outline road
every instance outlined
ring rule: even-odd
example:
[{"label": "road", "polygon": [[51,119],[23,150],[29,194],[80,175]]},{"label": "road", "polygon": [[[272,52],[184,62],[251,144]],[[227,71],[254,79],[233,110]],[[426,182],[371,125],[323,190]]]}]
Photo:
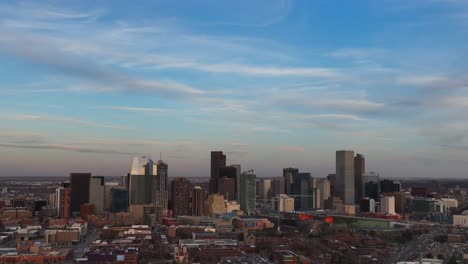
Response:
[{"label": "road", "polygon": [[89,248],[92,242],[98,239],[99,237],[100,230],[94,227],[88,227],[87,237],[86,235],[79,245],[76,245],[72,246],[73,250],[73,257],[74,259],[83,257],[86,252]]}]

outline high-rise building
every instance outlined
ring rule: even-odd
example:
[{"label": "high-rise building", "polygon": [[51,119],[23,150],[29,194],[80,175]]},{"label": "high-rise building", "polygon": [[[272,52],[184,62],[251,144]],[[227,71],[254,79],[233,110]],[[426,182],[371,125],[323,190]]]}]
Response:
[{"label": "high-rise building", "polygon": [[[124,187],[123,187],[117,182],[105,182],[104,185],[104,211],[111,211],[112,203],[112,199],[111,190],[114,188],[121,188],[128,189]],[[127,198],[127,204],[128,202],[128,196]]]},{"label": "high-rise building", "polygon": [[333,195],[335,194],[336,178],[336,174],[328,174],[327,179],[329,180],[330,184],[330,194]]},{"label": "high-rise building", "polygon": [[222,168],[226,167],[226,155],[224,155],[222,151],[212,151],[211,154],[211,170],[209,186],[209,191],[211,194],[219,192],[218,191],[218,180],[220,176],[220,168]]},{"label": "high-rise building", "polygon": [[218,193],[222,195],[228,200],[235,200],[236,198],[236,189],[235,191],[236,183],[236,179],[223,176],[224,177],[219,178],[218,181]]},{"label": "high-rise building", "polygon": [[354,151],[344,150],[340,151],[336,151],[336,180],[335,195],[341,198],[345,204],[355,204],[354,185]]},{"label": "high-rise building", "polygon": [[191,211],[190,204],[191,200],[190,195],[192,190],[192,186],[191,182],[187,179],[183,177],[176,177],[171,183],[171,194],[172,208],[174,215],[179,216],[184,216],[191,215]]},{"label": "high-rise building", "polygon": [[288,195],[291,195],[291,186],[293,182],[293,178],[297,175],[299,174],[299,169],[295,168],[284,168],[283,171],[283,175],[284,179],[285,189],[284,193]]},{"label": "high-rise building", "polygon": [[370,172],[371,173],[366,173],[362,175],[362,198],[367,197],[375,199],[377,201],[380,194],[380,176],[378,173]]},{"label": "high-rise building", "polygon": [[232,167],[236,169],[236,201],[240,201],[240,183],[241,165],[239,164],[230,165],[230,167]]},{"label": "high-rise building", "polygon": [[383,196],[380,203],[381,210],[381,214],[382,213],[390,215],[394,215],[395,213],[395,198],[392,196]]},{"label": "high-rise building", "polygon": [[164,209],[168,209],[168,192],[167,188],[168,184],[168,165],[161,160],[157,160],[159,161],[153,165],[152,182],[152,187],[151,192],[152,190],[151,200],[152,204],[157,207],[161,207]]},{"label": "high-rise building", "polygon": [[203,188],[199,186],[195,186],[192,191],[192,200],[191,205],[192,211],[192,215],[197,216],[202,216],[204,211],[203,207],[204,205],[204,190]]},{"label": "high-rise building", "polygon": [[131,168],[129,175],[129,205],[142,205],[151,203],[151,193],[152,181],[153,161],[145,156],[140,157],[134,157],[132,161]]},{"label": "high-rise building", "polygon": [[294,197],[295,206],[295,210],[309,210],[314,209],[316,204],[314,200],[316,188],[313,187],[315,182],[313,177],[308,173],[298,173],[293,175],[291,187],[291,192],[290,196]]},{"label": "high-rise building", "polygon": [[398,181],[384,179],[384,180],[380,182],[380,192],[383,193],[389,193],[400,192],[401,186],[400,182]]},{"label": "high-rise building", "polygon": [[259,198],[262,202],[266,203],[271,197],[271,179],[261,179],[259,182]]},{"label": "high-rise building", "polygon": [[94,176],[90,178],[89,195],[89,203],[94,205],[94,209],[95,213],[100,214],[102,214],[104,211],[105,188],[104,183],[104,177],[102,176]]},{"label": "high-rise building", "polygon": [[249,170],[242,173],[240,177],[240,204],[241,208],[245,213],[250,215],[254,213],[256,208],[256,176],[253,170]]},{"label": "high-rise building", "polygon": [[70,208],[71,212],[79,212],[81,205],[89,202],[89,193],[91,173],[71,173],[70,176]]},{"label": "high-rise building", "polygon": [[405,214],[407,210],[407,200],[408,198],[405,192],[396,192],[392,193],[383,193],[383,196],[393,196],[395,200],[395,212],[399,214]]},{"label": "high-rise building", "polygon": [[355,196],[355,201],[357,202],[361,199],[362,195],[362,176],[365,172],[365,159],[363,155],[361,154],[357,154],[354,158],[354,176]]},{"label": "high-rise building", "polygon": [[284,194],[282,194],[277,197],[273,198],[272,197],[273,203],[273,209],[276,211],[283,212],[287,212],[294,211],[294,201],[295,199]]},{"label": "high-rise building", "polygon": [[319,196],[320,204],[318,207],[319,208],[324,208],[325,200],[327,200],[330,196],[330,183],[328,179],[324,178],[319,180],[318,183]]},{"label": "high-rise building", "polygon": [[115,187],[110,190],[111,202],[111,206],[110,210],[113,212],[126,212],[128,209],[128,189],[124,188]]},{"label": "high-rise building", "polygon": [[64,183],[63,186],[60,187],[56,189],[57,216],[58,218],[69,219],[70,217],[71,210],[70,209],[70,195],[71,191],[70,186],[68,183]]},{"label": "high-rise building", "polygon": [[276,197],[280,195],[285,193],[285,190],[284,177],[275,177],[272,179],[271,186],[271,197]]}]

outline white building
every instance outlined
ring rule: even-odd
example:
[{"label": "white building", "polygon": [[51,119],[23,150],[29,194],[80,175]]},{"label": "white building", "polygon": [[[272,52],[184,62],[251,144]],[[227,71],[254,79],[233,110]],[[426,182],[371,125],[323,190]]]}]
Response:
[{"label": "white building", "polygon": [[381,213],[386,213],[384,214],[392,215],[396,214],[395,211],[395,197],[393,196],[383,196],[381,200]]},{"label": "white building", "polygon": [[465,214],[465,211],[463,215],[454,215],[453,218],[453,224],[454,226],[468,228],[468,214]]},{"label": "white building", "polygon": [[284,194],[282,194],[275,198],[273,198],[273,200],[274,210],[277,211],[281,212],[285,212],[294,211],[294,198],[292,197],[290,197]]}]

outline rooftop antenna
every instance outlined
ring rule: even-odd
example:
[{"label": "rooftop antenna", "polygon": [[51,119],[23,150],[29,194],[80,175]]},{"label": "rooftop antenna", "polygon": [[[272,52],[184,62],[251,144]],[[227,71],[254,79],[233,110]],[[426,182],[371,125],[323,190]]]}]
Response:
[{"label": "rooftop antenna", "polygon": [[162,152],[160,152],[160,160],[162,160]]}]

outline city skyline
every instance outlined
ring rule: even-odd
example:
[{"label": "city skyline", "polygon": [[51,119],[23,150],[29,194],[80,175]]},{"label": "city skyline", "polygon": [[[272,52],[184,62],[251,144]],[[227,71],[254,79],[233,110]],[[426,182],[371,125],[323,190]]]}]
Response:
[{"label": "city skyline", "polygon": [[375,171],[383,178],[466,178],[468,169],[468,119],[461,114],[468,109],[468,52],[465,44],[468,40],[468,3],[464,1],[431,0],[408,3],[404,1],[325,1],[240,1],[220,3],[216,1],[143,1],[138,4],[120,2],[44,1],[0,2],[0,75],[0,176],[65,176],[78,171],[90,172],[94,175],[119,176],[127,174],[133,156],[162,157],[171,167],[170,177],[210,177],[210,150],[223,150],[227,157],[227,164],[241,164],[245,170],[253,169],[258,178],[281,176],[283,168],[294,167],[320,178],[335,172],[335,150],[347,149],[364,154],[367,172]]}]

